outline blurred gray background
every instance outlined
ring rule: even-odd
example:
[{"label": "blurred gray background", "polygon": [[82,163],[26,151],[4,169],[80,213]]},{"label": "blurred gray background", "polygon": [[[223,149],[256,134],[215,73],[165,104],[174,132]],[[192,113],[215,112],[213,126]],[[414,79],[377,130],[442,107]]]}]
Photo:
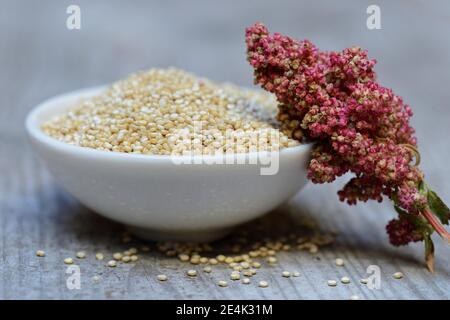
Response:
[{"label": "blurred gray background", "polygon": [[[308,38],[322,49],[339,50],[356,44],[369,50],[369,56],[378,59],[376,70],[382,84],[391,87],[411,105],[415,113],[412,124],[416,126],[423,161],[422,166],[430,183],[445,200],[450,201],[449,135],[450,109],[450,1],[378,1],[263,1],[259,0],[237,1],[128,1],[80,0],[62,1],[0,0],[0,253],[0,297],[71,297],[72,293],[56,288],[61,278],[41,275],[40,281],[47,283],[46,292],[37,283],[34,289],[22,288],[22,279],[34,280],[24,269],[41,270],[33,257],[36,243],[42,243],[61,251],[75,243],[81,229],[76,230],[62,222],[83,212],[79,221],[86,226],[92,222],[89,214],[79,208],[71,197],[60,191],[32,155],[25,137],[23,122],[27,112],[44,99],[71,90],[108,83],[121,78],[134,71],[154,67],[175,66],[220,81],[231,81],[244,86],[252,86],[252,71],[245,58],[244,28],[258,21],[264,22],[272,32],[280,32],[299,39]],[[387,202],[382,205],[371,203],[350,208],[339,202],[335,193],[342,182],[330,185],[310,186],[297,198],[306,214],[316,216],[322,225],[342,232],[342,254],[368,263],[375,259],[388,265],[387,275],[402,265],[417,277],[405,285],[370,297],[407,298],[448,297],[450,288],[447,284],[450,249],[438,245],[438,277],[431,277],[423,270],[421,244],[400,249],[390,248],[383,228],[393,214]],[[366,26],[366,9],[372,3],[381,7],[382,30],[368,30]],[[66,9],[71,3],[81,6],[81,30],[67,30],[66,25]],[[304,297],[322,298],[334,296],[311,288]],[[75,238],[59,239],[61,247],[50,240],[64,232]],[[395,260],[401,253],[411,257],[414,261]],[[122,298],[135,297],[124,289]],[[344,298],[350,294],[342,291],[338,297]],[[195,296],[202,297],[201,287]],[[273,292],[272,297],[284,297]],[[109,295],[91,294],[103,298]]]}]

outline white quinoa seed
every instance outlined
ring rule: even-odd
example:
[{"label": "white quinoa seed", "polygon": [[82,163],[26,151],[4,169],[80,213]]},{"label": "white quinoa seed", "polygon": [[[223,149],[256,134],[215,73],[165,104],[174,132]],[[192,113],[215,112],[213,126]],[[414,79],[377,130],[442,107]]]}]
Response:
[{"label": "white quinoa seed", "polygon": [[396,279],[402,279],[404,276],[405,275],[401,272],[396,272],[393,274],[393,278]]},{"label": "white quinoa seed", "polygon": [[70,257],[66,258],[64,260],[65,265],[66,264],[73,264],[73,259]]},{"label": "white quinoa seed", "polygon": [[268,250],[267,253],[267,255],[272,256],[276,255],[276,251],[274,250]]},{"label": "white quinoa seed", "polygon": [[268,263],[273,264],[277,262],[277,258],[270,256],[272,257],[268,257],[267,260]]},{"label": "white quinoa seed", "polygon": [[110,267],[115,267],[117,266],[117,262],[114,260],[110,260],[109,262],[108,260],[107,266]]},{"label": "white quinoa seed", "polygon": [[334,287],[337,286],[337,281],[335,280],[328,280],[327,282],[328,286]]},{"label": "white quinoa seed", "polygon": [[86,253],[84,251],[80,251],[76,253],[76,257],[79,259],[84,259],[86,257]]},{"label": "white quinoa seed", "polygon": [[122,259],[123,255],[122,253],[114,253],[113,255],[113,259],[118,261]]},{"label": "white quinoa seed", "polygon": [[203,269],[204,272],[207,273],[211,273],[212,272],[212,268],[208,266],[205,266]]},{"label": "white quinoa seed", "polygon": [[135,262],[139,259],[137,255],[132,255],[131,257],[130,255],[130,260],[133,262]]},{"label": "white quinoa seed", "polygon": [[315,254],[318,253],[319,249],[317,245],[313,244],[312,243],[309,249],[309,251],[311,254]]},{"label": "white quinoa seed", "polygon": [[240,274],[239,272],[235,272],[235,271],[230,274],[230,279],[233,280],[240,280]]},{"label": "white quinoa seed", "polygon": [[367,278],[363,278],[361,279],[360,280],[361,284],[368,284],[368,280],[369,281]]},{"label": "white quinoa seed", "polygon": [[195,270],[191,270],[193,269],[187,271],[187,275],[190,277],[196,277],[197,275],[197,271]]},{"label": "white quinoa seed", "polygon": [[227,287],[228,285],[229,284],[225,281],[221,280],[222,281],[218,281],[218,286],[223,287]]},{"label": "white quinoa seed", "polygon": [[341,278],[341,282],[344,284],[349,284],[350,282],[350,278],[345,276]]},{"label": "white quinoa seed", "polygon": [[41,257],[45,257],[46,254],[45,251],[41,250],[37,250],[36,252],[36,256]]},{"label": "white quinoa seed", "polygon": [[247,277],[252,277],[254,274],[249,270],[245,270],[244,272],[243,270],[243,275]]},{"label": "white quinoa seed", "polygon": [[185,262],[189,261],[190,259],[189,255],[185,254],[181,254],[178,256],[180,261]]},{"label": "white quinoa seed", "polygon": [[250,284],[250,282],[251,282],[249,278],[244,278],[242,281],[243,284]]},{"label": "white quinoa seed", "polygon": [[258,287],[264,288],[268,287],[268,282],[266,281],[260,281],[258,285],[260,286]]},{"label": "white quinoa seed", "polygon": [[335,261],[335,265],[338,266],[344,266],[345,263],[343,259],[339,258],[338,257]]},{"label": "white quinoa seed", "polygon": [[230,264],[234,263],[234,258],[230,257],[226,257],[225,262],[225,263]]},{"label": "white quinoa seed", "polygon": [[95,256],[97,260],[103,260],[104,258],[104,254],[99,252],[95,254]]},{"label": "white quinoa seed", "polygon": [[95,282],[97,282],[101,280],[101,277],[96,275],[92,277],[92,280]]},{"label": "white quinoa seed", "polygon": [[287,271],[283,271],[282,274],[283,277],[289,278],[291,275],[291,273]]},{"label": "white quinoa seed", "polygon": [[168,277],[166,275],[162,274],[158,275],[157,274],[157,279],[160,281],[167,281]]},{"label": "white quinoa seed", "polygon": [[129,263],[131,261],[131,257],[129,256],[123,256],[121,259],[121,261],[125,263]]}]

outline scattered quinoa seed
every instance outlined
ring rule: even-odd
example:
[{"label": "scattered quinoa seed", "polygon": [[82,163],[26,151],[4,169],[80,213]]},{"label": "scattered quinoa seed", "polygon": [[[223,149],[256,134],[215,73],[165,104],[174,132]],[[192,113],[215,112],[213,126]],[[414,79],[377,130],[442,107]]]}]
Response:
[{"label": "scattered quinoa seed", "polygon": [[186,262],[190,260],[190,259],[189,255],[185,254],[180,254],[179,256],[179,260],[183,262]]},{"label": "scattered quinoa seed", "polygon": [[132,255],[130,258],[131,261],[134,262],[135,262],[139,259],[137,255]]},{"label": "scattered quinoa seed", "polygon": [[244,278],[242,281],[243,284],[250,284],[250,282],[251,282],[249,278]]},{"label": "scattered quinoa seed", "polygon": [[125,263],[129,263],[131,261],[131,257],[129,256],[123,256],[121,260],[121,261]]},{"label": "scattered quinoa seed", "polygon": [[405,275],[401,272],[396,272],[393,274],[393,278],[396,279],[402,279],[404,276]]},{"label": "scattered quinoa seed", "polygon": [[264,288],[268,287],[268,282],[266,281],[260,281],[259,283],[259,287]]},{"label": "scattered quinoa seed", "polygon": [[311,254],[315,254],[318,253],[319,249],[317,245],[313,243],[311,243],[309,247],[309,251]]},{"label": "scattered quinoa seed", "polygon": [[336,266],[344,266],[345,263],[343,259],[339,258],[338,257],[335,261]]},{"label": "scattered quinoa seed", "polygon": [[110,260],[109,262],[108,260],[107,266],[111,267],[115,267],[117,266],[117,262],[114,260]]},{"label": "scattered quinoa seed", "polygon": [[225,281],[222,280],[218,282],[218,285],[221,287],[227,287],[228,285],[229,284]]},{"label": "scattered quinoa seed", "polygon": [[203,271],[207,273],[211,273],[212,272],[212,268],[208,266],[207,266],[203,268]]},{"label": "scattered quinoa seed", "polygon": [[232,257],[228,257],[225,259],[225,263],[230,264],[234,262],[234,259]]},{"label": "scattered quinoa seed", "polygon": [[76,257],[79,259],[84,259],[86,257],[86,253],[84,251],[80,251],[76,253]]},{"label": "scattered quinoa seed", "polygon": [[103,260],[104,258],[104,257],[103,253],[98,252],[95,256],[97,260]]},{"label": "scattered quinoa seed", "polygon": [[235,272],[235,271],[231,273],[230,278],[232,280],[239,280],[240,278],[240,274],[239,272]]},{"label": "scattered quinoa seed", "polygon": [[337,281],[333,280],[328,280],[327,282],[328,286],[334,287],[337,286]]},{"label": "scattered quinoa seed", "polygon": [[168,278],[166,275],[162,274],[158,275],[157,274],[157,279],[160,281],[166,281]]},{"label": "scattered quinoa seed", "polygon": [[248,277],[252,277],[254,274],[249,270],[245,270],[243,273],[244,276]]},{"label": "scattered quinoa seed", "polygon": [[67,258],[65,258],[64,261],[65,264],[73,264],[73,259],[69,257]]},{"label": "scattered quinoa seed", "polygon": [[45,257],[46,254],[45,251],[41,250],[37,250],[36,252],[36,256],[41,257]]},{"label": "scattered quinoa seed", "polygon": [[122,253],[114,253],[113,255],[113,259],[118,261],[122,259],[123,256]]},{"label": "scattered quinoa seed", "polygon": [[350,282],[350,278],[345,276],[341,278],[341,282],[344,284],[349,284]]},{"label": "scattered quinoa seed", "polygon": [[289,278],[291,275],[291,273],[287,271],[283,271],[282,274],[283,277]]},{"label": "scattered quinoa seed", "polygon": [[361,284],[367,284],[368,283],[368,279],[367,278],[363,278],[360,280]]},{"label": "scattered quinoa seed", "polygon": [[197,275],[197,271],[195,270],[191,270],[193,269],[187,271],[187,275],[190,277],[196,277]]},{"label": "scattered quinoa seed", "polygon": [[272,264],[277,262],[277,259],[276,258],[271,256],[272,257],[268,257],[267,260],[268,263]]}]

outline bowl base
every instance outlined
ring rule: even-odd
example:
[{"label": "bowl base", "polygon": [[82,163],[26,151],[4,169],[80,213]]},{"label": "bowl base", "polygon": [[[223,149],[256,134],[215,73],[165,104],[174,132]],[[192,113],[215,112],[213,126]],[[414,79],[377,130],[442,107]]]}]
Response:
[{"label": "bowl base", "polygon": [[220,229],[205,231],[163,231],[143,228],[130,226],[127,226],[127,229],[133,234],[142,239],[156,241],[169,241],[192,242],[211,242],[223,238],[229,234],[233,229],[231,228]]}]

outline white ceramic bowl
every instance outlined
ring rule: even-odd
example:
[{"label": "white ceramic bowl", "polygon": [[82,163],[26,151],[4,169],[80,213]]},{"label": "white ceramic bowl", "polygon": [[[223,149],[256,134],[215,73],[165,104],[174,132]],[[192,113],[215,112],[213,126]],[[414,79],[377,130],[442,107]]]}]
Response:
[{"label": "white ceramic bowl", "polygon": [[[210,241],[226,235],[232,227],[260,216],[274,209],[296,193],[307,183],[306,166],[311,146],[303,145],[281,150],[279,154],[279,171],[273,175],[261,175],[261,164],[248,164],[250,160],[258,159],[259,153],[236,154],[236,159],[245,160],[247,164],[176,164],[171,156],[131,154],[102,151],[66,144],[48,136],[40,129],[42,123],[54,116],[66,112],[81,98],[97,94],[104,88],[94,88],[66,94],[47,100],[31,111],[26,120],[26,128],[34,148],[55,178],[65,189],[87,207],[104,216],[127,225],[131,231],[141,237],[154,240],[198,241]],[[178,157],[177,161],[183,161],[185,157]],[[207,157],[211,161],[215,161],[214,157]]]}]

